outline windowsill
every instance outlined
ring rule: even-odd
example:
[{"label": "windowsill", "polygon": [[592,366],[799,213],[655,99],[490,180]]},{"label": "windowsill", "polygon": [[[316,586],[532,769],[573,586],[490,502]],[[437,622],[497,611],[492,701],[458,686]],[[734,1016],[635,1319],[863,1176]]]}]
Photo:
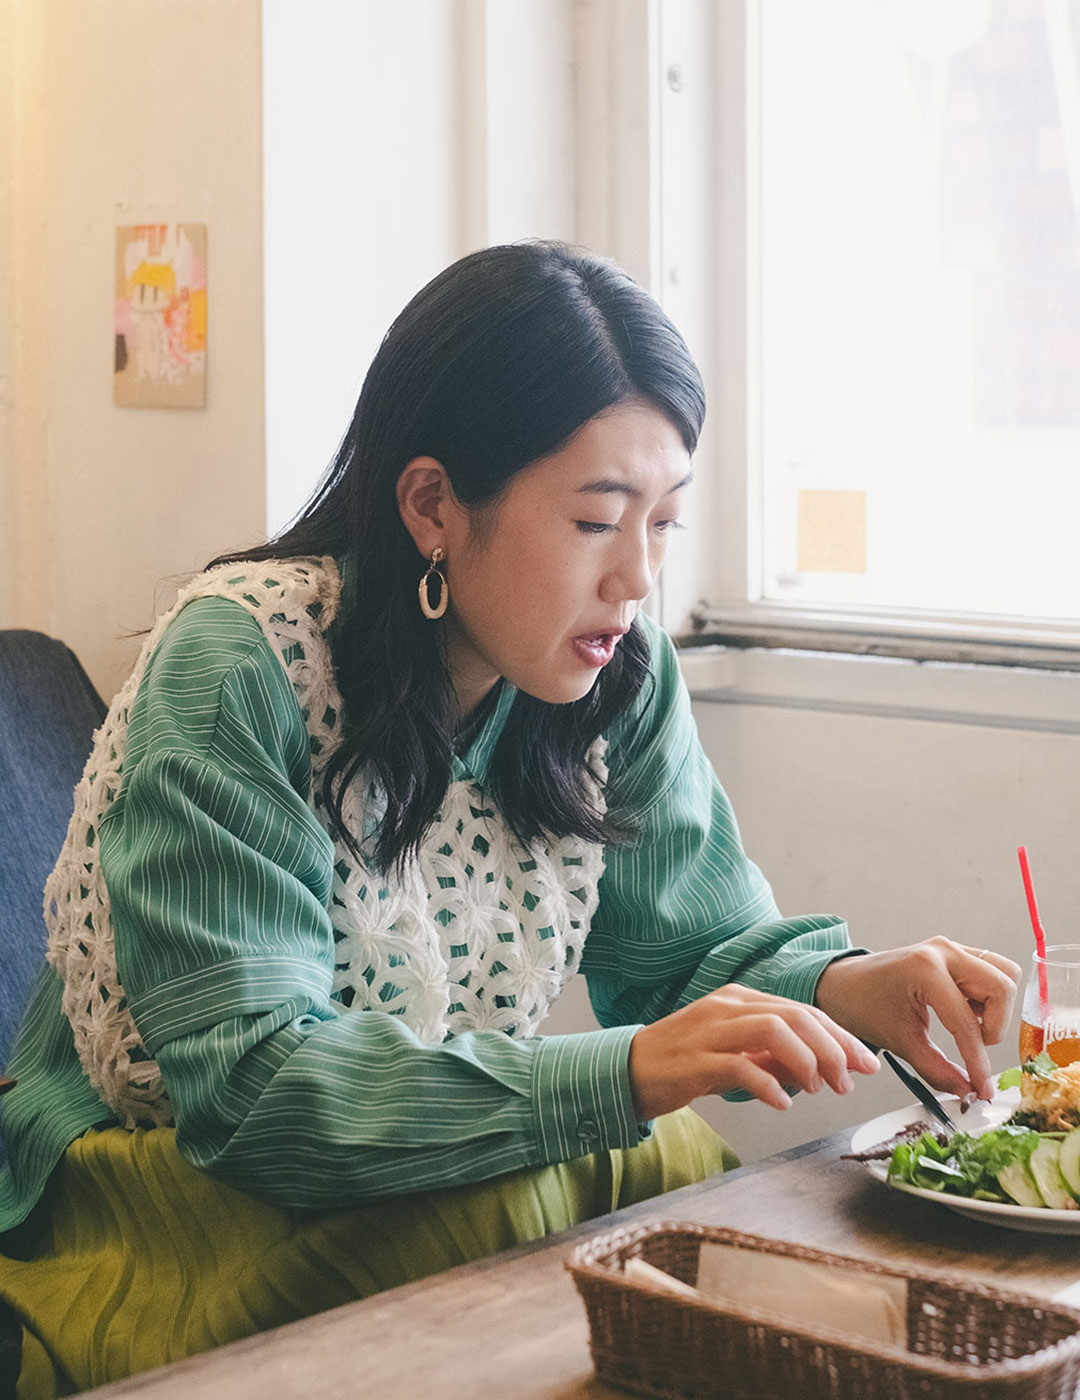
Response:
[{"label": "windowsill", "polygon": [[1037,671],[1080,671],[1080,629],[1075,622],[1030,618],[1012,620],[987,614],[816,604],[791,606],[765,601],[740,606],[711,607],[702,602],[691,614],[694,631],[683,640],[688,647],[712,644],[898,658],[919,661],[1018,666]]},{"label": "windowsill", "polygon": [[700,645],[692,637],[681,642],[680,660],[684,678],[695,701],[901,718],[1080,735],[1080,671],[1045,670],[1017,665],[976,664],[769,647]]}]

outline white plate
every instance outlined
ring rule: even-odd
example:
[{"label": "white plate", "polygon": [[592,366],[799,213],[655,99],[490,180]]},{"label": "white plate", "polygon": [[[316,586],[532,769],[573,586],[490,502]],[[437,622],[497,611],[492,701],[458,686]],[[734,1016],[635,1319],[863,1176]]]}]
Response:
[{"label": "white plate", "polygon": [[[1080,1209],[1075,1211],[1028,1207],[965,1198],[894,1182],[892,1188],[926,1199],[975,1220],[1017,1230],[1041,1233],[1080,1234]],[[1010,1090],[996,1096],[991,1104],[977,1101],[966,1114],[960,1115],[958,1098],[942,1097],[941,1103],[963,1132],[975,1133],[998,1126],[1010,1116],[1018,1104],[1019,1090]],[[909,1124],[923,1123],[936,1129],[939,1125],[930,1123],[930,1116],[921,1105],[915,1104],[881,1116],[862,1125],[853,1136],[850,1148],[854,1152],[860,1152],[890,1138]],[[887,1160],[863,1164],[881,1182],[887,1181]]]}]

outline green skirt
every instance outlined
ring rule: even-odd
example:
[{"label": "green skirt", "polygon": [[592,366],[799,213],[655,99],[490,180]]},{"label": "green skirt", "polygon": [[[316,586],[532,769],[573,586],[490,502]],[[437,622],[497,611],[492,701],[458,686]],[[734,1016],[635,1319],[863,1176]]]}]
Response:
[{"label": "green skirt", "polygon": [[520,1244],[737,1166],[728,1146],[688,1109],[657,1120],[651,1137],[632,1149],[597,1153],[567,1163],[517,1172],[481,1183],[333,1211],[306,1211],[272,1206],[222,1185],[180,1158],[172,1129],[88,1131],[68,1148],[41,1202],[24,1225],[0,1237],[0,1295],[22,1323],[22,1365],[16,1393],[20,1400],[41,1400],[89,1389]]}]

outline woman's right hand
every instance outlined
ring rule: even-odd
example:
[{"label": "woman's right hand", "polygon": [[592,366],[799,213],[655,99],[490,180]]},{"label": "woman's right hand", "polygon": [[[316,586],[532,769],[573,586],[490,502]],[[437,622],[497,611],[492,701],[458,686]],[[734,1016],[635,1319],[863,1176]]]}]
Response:
[{"label": "woman's right hand", "polygon": [[879,1068],[877,1059],[864,1044],[815,1007],[732,983],[639,1030],[630,1043],[629,1070],[636,1112],[643,1121],[684,1106],[697,1097],[740,1089],[777,1108],[788,1108],[792,1101],[784,1086],[797,1086],[813,1094],[826,1085],[841,1094],[853,1089],[852,1072],[870,1074]]}]

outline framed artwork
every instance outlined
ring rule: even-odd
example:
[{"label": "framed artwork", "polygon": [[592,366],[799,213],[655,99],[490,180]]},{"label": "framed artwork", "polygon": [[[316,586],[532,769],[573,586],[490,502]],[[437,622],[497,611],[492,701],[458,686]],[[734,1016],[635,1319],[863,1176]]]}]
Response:
[{"label": "framed artwork", "polygon": [[116,294],[114,370],[114,403],[130,407],[204,407],[206,390],[207,294],[206,261],[207,225],[174,223],[121,226],[116,229]]}]

